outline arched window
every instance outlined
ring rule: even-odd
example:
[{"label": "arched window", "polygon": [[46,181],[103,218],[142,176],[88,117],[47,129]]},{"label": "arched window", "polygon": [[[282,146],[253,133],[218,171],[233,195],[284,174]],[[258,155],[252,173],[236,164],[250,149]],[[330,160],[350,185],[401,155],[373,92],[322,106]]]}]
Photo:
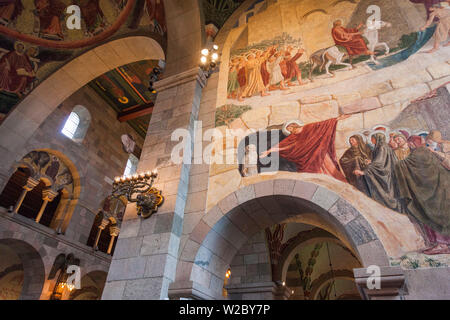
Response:
[{"label": "arched window", "polygon": [[78,105],[74,107],[71,113],[67,119],[63,128],[60,132],[70,139],[78,143],[82,142],[86,134],[90,124],[91,116],[88,110],[84,106]]},{"label": "arched window", "polygon": [[126,166],[124,173],[124,176],[127,176],[132,175],[136,173],[139,160],[137,157],[132,154],[130,154]]},{"label": "arched window", "polygon": [[73,139],[80,123],[80,119],[78,115],[76,113],[72,112],[66,122],[61,132],[66,136],[71,139]]}]

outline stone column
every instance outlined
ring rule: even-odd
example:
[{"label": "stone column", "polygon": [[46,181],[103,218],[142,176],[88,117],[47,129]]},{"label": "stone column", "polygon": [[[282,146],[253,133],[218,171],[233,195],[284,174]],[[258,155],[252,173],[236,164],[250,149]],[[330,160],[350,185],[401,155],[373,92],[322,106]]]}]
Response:
[{"label": "stone column", "polygon": [[120,232],[120,228],[116,226],[112,227],[110,227],[110,231],[111,239],[108,247],[107,254],[111,255],[111,253],[115,238],[118,237],[118,236]]},{"label": "stone column", "polygon": [[47,190],[43,190],[42,194],[43,196],[42,198],[44,201],[39,211],[35,220],[38,224],[39,223],[45,210],[48,203],[49,202],[51,202],[55,199],[58,194],[58,193],[50,189],[45,189]]},{"label": "stone column", "polygon": [[102,232],[110,222],[109,220],[102,220],[101,224],[98,226],[98,230],[95,241],[94,246],[93,245],[94,250],[98,250],[98,243]]},{"label": "stone column", "polygon": [[29,177],[25,186],[23,186],[23,190],[21,195],[16,203],[15,207],[14,208],[13,213],[18,213],[19,210],[28,192],[33,190],[39,183],[39,180],[36,180],[30,177]]},{"label": "stone column", "polygon": [[231,284],[226,286],[227,291],[229,296],[231,300],[286,300],[290,297],[291,293],[290,289],[285,286],[280,285],[274,282],[261,282],[259,283]]},{"label": "stone column", "polygon": [[187,139],[171,141],[172,133],[179,128],[190,134],[192,138],[195,130],[194,124],[198,117],[201,96],[206,80],[202,71],[197,67],[159,81],[155,84],[158,94],[138,168],[138,172],[143,172],[157,168],[159,173],[154,186],[161,190],[165,200],[158,213],[147,219],[143,219],[137,216],[135,205],[128,205],[121,228],[121,233],[117,242],[115,251],[108,275],[107,281],[102,299],[164,299],[168,297],[168,285],[175,280],[176,269],[179,256],[180,239],[183,229],[183,222],[187,196],[191,166],[189,163],[174,163],[171,158],[172,150],[183,141],[185,158],[191,159],[194,139]]},{"label": "stone column", "polygon": [[58,235],[62,233],[62,225],[66,216],[68,209],[69,202],[73,200],[71,199],[63,199],[61,202],[60,207],[61,205],[61,209],[58,215],[56,216],[55,221],[55,229]]},{"label": "stone column", "polygon": [[[363,298],[367,300],[402,300],[405,293],[407,293],[406,288],[404,271],[399,267],[380,267],[380,272],[378,275],[371,269],[370,271],[368,268],[354,269],[355,281],[360,292]],[[379,284],[378,288],[376,287],[377,283]]]}]

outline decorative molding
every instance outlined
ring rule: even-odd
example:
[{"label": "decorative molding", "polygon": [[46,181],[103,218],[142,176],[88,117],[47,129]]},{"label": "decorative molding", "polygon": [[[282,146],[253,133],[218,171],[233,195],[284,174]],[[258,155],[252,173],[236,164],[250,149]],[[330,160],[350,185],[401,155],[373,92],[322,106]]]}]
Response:
[{"label": "decorative molding", "polygon": [[196,80],[203,89],[206,84],[206,76],[203,70],[199,66],[191,69],[163,79],[155,82],[154,87],[158,92],[164,91],[177,86]]}]

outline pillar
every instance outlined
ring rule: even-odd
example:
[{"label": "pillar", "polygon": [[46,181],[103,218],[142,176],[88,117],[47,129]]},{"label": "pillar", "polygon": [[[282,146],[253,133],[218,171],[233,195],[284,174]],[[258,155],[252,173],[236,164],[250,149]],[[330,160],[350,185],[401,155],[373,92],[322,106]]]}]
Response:
[{"label": "pillar", "polygon": [[[184,129],[194,137],[194,123],[198,118],[202,90],[206,82],[203,72],[197,67],[159,81],[155,85],[158,93],[138,169],[138,173],[158,168],[158,176],[154,186],[161,190],[165,200],[157,213],[145,220],[136,215],[136,207],[132,204],[128,205],[126,211],[110,268],[102,299],[134,300],[167,299],[169,286],[175,279],[181,237],[183,229],[183,222],[189,183],[191,165],[187,163],[176,164],[172,162],[171,154],[174,147],[182,141],[171,141],[172,133],[178,129]],[[194,139],[184,140],[185,152],[186,157],[191,159]]]},{"label": "pillar", "polygon": [[62,225],[66,216],[68,209],[69,202],[73,200],[71,199],[62,199],[60,205],[60,211],[59,209],[56,215],[55,220],[53,225],[58,235],[62,233]]},{"label": "pillar", "polygon": [[111,221],[103,219],[101,223],[98,227],[98,231],[96,237],[93,248],[95,249],[93,250],[98,250],[98,243],[102,232],[110,222]]},{"label": "pillar", "polygon": [[13,213],[18,213],[19,210],[28,192],[33,190],[39,183],[39,180],[35,180],[34,178],[29,177],[25,186],[23,186],[23,190],[21,195],[16,203],[15,207],[14,208]]},{"label": "pillar", "polygon": [[115,238],[118,237],[118,236],[120,232],[120,228],[116,226],[112,227],[110,227],[110,233],[111,237],[107,252],[107,254],[111,255],[111,253]]},{"label": "pillar", "polygon": [[42,198],[44,201],[39,211],[35,220],[38,224],[39,223],[45,210],[48,203],[49,202],[53,201],[58,194],[58,193],[50,189],[47,189],[42,191],[43,196]]}]

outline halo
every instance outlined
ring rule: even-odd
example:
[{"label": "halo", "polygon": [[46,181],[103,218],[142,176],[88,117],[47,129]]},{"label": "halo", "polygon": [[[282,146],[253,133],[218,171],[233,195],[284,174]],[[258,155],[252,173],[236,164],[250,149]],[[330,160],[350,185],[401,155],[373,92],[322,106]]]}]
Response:
[{"label": "halo", "polygon": [[[377,131],[373,131],[370,135],[370,139],[369,137],[370,141],[371,141],[372,138],[375,134],[380,133],[384,135],[386,139],[386,143],[388,143],[390,139],[389,134],[386,132],[379,130],[375,130]],[[377,127],[379,127],[378,125]]]},{"label": "halo", "polygon": [[292,135],[291,134],[288,130],[287,132],[287,128],[289,125],[296,124],[301,127],[303,127],[305,124],[300,120],[293,120],[286,122],[282,129],[283,134],[286,136]]},{"label": "halo", "polygon": [[379,124],[381,125],[377,125],[372,128],[372,131],[382,131],[378,128],[384,128],[383,132],[384,130],[387,133],[391,131],[391,129],[387,126],[383,125]]}]

